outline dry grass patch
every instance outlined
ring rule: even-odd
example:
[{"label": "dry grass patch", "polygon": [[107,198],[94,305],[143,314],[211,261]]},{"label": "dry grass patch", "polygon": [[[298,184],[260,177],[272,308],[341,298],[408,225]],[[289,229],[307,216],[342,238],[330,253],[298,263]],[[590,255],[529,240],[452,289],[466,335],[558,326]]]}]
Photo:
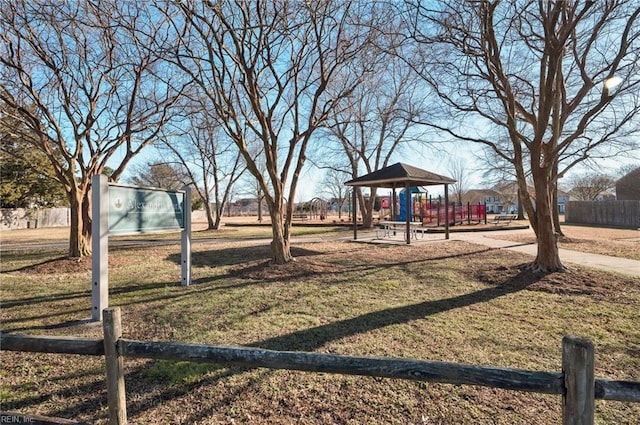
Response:
[{"label": "dry grass patch", "polygon": [[[619,229],[601,228],[569,225],[565,225],[561,227],[565,235],[558,238],[558,245],[560,248],[582,252],[598,254],[630,259],[636,260],[640,261],[640,231],[628,229]],[[490,236],[499,240],[500,239],[529,244],[537,243],[532,231],[526,234],[507,234],[496,232]]]},{"label": "dry grass patch", "polygon": [[[520,267],[531,260],[525,255],[454,241],[412,246],[371,245],[339,241],[295,244],[296,261],[282,266],[270,266],[268,244],[246,241],[241,243],[223,242],[198,245],[194,254],[194,286],[180,287],[179,247],[175,246],[113,250],[111,254],[111,305],[122,306],[125,338],[250,346],[272,349],[415,358],[559,372],[561,368],[561,336],[574,333],[592,339],[596,348],[596,376],[640,381],[640,280],[578,268],[568,273],[533,274]],[[440,385],[385,379],[231,367],[180,362],[125,360],[129,417],[133,424],[304,423],[379,423],[418,424],[497,423],[501,424],[560,423],[560,397],[466,386]],[[106,398],[101,360],[83,357],[2,352],[3,369],[0,390],[3,408],[84,420],[91,423],[106,423]],[[90,316],[90,271],[59,268],[56,274],[43,273],[43,256],[19,257],[3,258],[2,330],[35,334],[100,336],[100,327],[76,322]],[[597,423],[631,423],[640,416],[640,405],[597,401]],[[50,253],[49,268],[60,254]]]}]

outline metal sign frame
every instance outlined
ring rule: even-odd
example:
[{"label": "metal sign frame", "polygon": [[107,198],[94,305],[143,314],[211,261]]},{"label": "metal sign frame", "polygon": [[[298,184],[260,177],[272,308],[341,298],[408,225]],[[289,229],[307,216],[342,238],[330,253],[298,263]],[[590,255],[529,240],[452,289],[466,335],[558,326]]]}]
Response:
[{"label": "metal sign frame", "polygon": [[109,183],[105,175],[94,175],[92,179],[92,321],[102,321],[102,311],[108,307],[108,234],[135,234],[181,230],[181,264],[182,286],[189,286],[191,281],[191,189],[187,187],[180,191],[124,185]]}]

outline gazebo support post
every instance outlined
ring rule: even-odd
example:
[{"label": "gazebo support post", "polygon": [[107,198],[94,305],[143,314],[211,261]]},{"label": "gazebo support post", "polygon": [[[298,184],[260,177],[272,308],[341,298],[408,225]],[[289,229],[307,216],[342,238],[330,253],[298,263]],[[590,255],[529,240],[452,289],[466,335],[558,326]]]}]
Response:
[{"label": "gazebo support post", "polygon": [[354,240],[357,240],[357,194],[356,189],[357,188],[353,187],[352,192],[352,204],[353,224],[353,228]]},{"label": "gazebo support post", "polygon": [[410,186],[409,182],[405,182],[405,201],[406,223],[406,232],[405,230],[406,238],[406,244],[410,244],[411,235],[410,231],[411,211],[411,199]]},{"label": "gazebo support post", "polygon": [[449,203],[448,188],[448,184],[444,184],[445,202],[445,238],[447,241],[450,237],[449,230]]},{"label": "gazebo support post", "polygon": [[392,206],[391,221],[396,221],[397,219],[396,203],[397,199],[396,194],[395,188],[396,190],[395,184],[392,184]]}]

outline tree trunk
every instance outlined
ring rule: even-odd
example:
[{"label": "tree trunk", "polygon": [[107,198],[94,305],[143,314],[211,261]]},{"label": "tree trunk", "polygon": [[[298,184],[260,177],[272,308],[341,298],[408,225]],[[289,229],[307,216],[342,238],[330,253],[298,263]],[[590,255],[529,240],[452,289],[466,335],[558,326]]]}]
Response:
[{"label": "tree trunk", "polygon": [[553,219],[555,234],[558,236],[564,236],[561,228],[559,216],[558,195],[557,183],[558,177],[558,165],[556,161],[553,172],[553,179],[556,183],[553,187],[552,209],[553,213]]},{"label": "tree trunk", "polygon": [[554,231],[557,236],[564,236],[564,234],[561,227],[559,215],[558,196],[557,187],[555,187],[553,191],[553,199],[552,203]]},{"label": "tree trunk", "polygon": [[524,220],[525,217],[523,203],[523,196],[522,196],[520,188],[518,186],[517,203],[517,215],[518,213],[517,219],[520,220]]},{"label": "tree trunk", "polygon": [[290,243],[289,239],[283,236],[282,226],[277,225],[273,227],[273,239],[271,243],[272,257],[272,264],[284,264],[294,260],[292,254],[291,256]]},{"label": "tree trunk", "polygon": [[216,214],[214,219],[214,213],[210,202],[208,202],[205,198],[205,210],[207,218],[207,221],[208,225],[207,230],[216,230],[219,228],[220,220],[221,218],[219,214]]},{"label": "tree trunk", "polygon": [[91,227],[90,212],[88,196],[84,191],[77,189],[71,191],[68,195],[70,206],[70,226],[69,249],[69,257],[74,258],[80,258],[91,254]]},{"label": "tree trunk", "polygon": [[534,227],[536,233],[537,243],[537,256],[532,265],[532,269],[537,272],[551,272],[562,271],[565,269],[560,260],[553,220],[552,195],[552,188],[547,175],[543,169],[533,175],[536,195],[535,207],[536,211],[534,219],[537,223]]},{"label": "tree trunk", "polygon": [[285,221],[283,203],[276,201],[270,211],[273,239],[271,243],[272,261],[273,264],[284,264],[294,260],[291,254],[289,235],[290,218]]},{"label": "tree trunk", "polygon": [[92,246],[91,242],[92,234],[92,221],[91,198],[91,191],[86,189],[83,193],[82,206],[81,210],[83,219],[82,222],[82,244],[86,248],[83,255],[91,255]]},{"label": "tree trunk", "polygon": [[277,187],[273,196],[268,195],[264,198],[267,204],[271,220],[272,234],[273,238],[271,244],[272,264],[284,264],[294,260],[290,248],[290,224],[292,219],[293,209],[293,202],[285,203],[280,191]]},{"label": "tree trunk", "polygon": [[372,228],[373,226],[373,213],[375,202],[375,198],[376,192],[375,188],[371,188],[371,194],[367,202],[360,188],[358,188],[358,198],[363,221],[362,227],[365,229]]}]

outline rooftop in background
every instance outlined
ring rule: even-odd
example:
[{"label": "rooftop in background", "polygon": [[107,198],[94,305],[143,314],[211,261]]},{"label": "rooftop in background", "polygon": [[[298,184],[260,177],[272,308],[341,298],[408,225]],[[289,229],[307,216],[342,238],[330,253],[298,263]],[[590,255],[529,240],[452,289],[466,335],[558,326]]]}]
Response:
[{"label": "rooftop in background", "polygon": [[627,174],[621,178],[616,182],[616,195],[618,200],[640,200],[640,166]]},{"label": "rooftop in background", "polygon": [[349,181],[344,184],[348,186],[358,186],[381,187],[391,188],[404,186],[408,183],[409,187],[420,186],[441,185],[457,183],[455,179],[434,173],[403,163],[397,163]]}]

